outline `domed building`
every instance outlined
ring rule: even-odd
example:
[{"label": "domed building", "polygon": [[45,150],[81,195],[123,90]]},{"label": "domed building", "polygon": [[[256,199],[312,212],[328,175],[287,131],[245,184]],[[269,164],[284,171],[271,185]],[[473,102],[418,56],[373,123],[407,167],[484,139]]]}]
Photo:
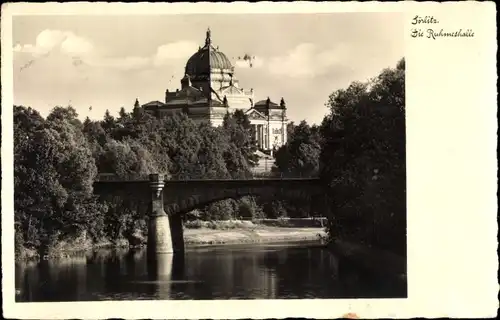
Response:
[{"label": "domed building", "polygon": [[255,103],[255,93],[252,89],[246,90],[240,87],[239,83],[234,74],[235,68],[225,54],[212,44],[210,28],[206,33],[205,45],[191,56],[186,63],[184,76],[181,81],[181,88],[172,93],[167,89],[165,93],[165,102],[153,101],[143,105],[144,110],[156,116],[166,116],[176,112],[183,112],[196,122],[207,122],[214,126],[222,125],[224,116],[238,109],[243,110],[250,120],[259,150],[271,150],[285,144],[287,139],[286,132],[287,121],[286,114],[286,107],[283,97],[279,104],[272,101],[268,98]]}]

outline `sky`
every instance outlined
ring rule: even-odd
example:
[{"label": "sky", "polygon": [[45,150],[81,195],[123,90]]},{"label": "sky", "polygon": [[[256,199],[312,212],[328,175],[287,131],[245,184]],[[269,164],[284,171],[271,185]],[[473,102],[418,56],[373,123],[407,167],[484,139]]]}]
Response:
[{"label": "sky", "polygon": [[[235,76],[240,82],[240,87],[247,89],[254,88],[255,101],[268,98],[278,103],[283,96],[287,104],[287,115],[291,121],[305,121],[319,124],[328,110],[325,104],[330,94],[336,90],[346,88],[354,81],[364,81],[376,75],[384,68],[393,67],[404,55],[403,15],[396,13],[353,13],[298,14],[198,14],[107,16],[14,16],[13,21],[14,83],[14,104],[30,106],[46,116],[54,106],[72,105],[82,118],[102,119],[106,109],[116,115],[122,106],[130,112],[137,97],[141,104],[154,100],[164,101],[165,89],[174,90],[179,87],[188,58],[204,45],[206,30],[210,27],[213,46],[218,46],[235,65]],[[237,58],[247,54],[255,57],[251,69],[248,62]]]}]

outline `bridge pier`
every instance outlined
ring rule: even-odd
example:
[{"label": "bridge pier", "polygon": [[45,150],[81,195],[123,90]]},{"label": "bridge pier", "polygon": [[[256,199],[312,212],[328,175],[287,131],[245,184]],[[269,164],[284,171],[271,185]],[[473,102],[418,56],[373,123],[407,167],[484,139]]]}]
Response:
[{"label": "bridge pier", "polygon": [[182,215],[180,214],[170,214],[172,215],[168,215],[169,219],[170,229],[172,242],[173,252],[176,253],[183,253],[184,251],[184,241],[183,232]]},{"label": "bridge pier", "polygon": [[181,217],[177,215],[173,216],[168,216],[164,209],[163,192],[164,182],[164,175],[160,174],[152,174],[149,176],[151,191],[151,202],[149,215],[148,238],[148,255],[164,254],[175,253],[184,251],[184,246],[182,225],[182,221]]}]

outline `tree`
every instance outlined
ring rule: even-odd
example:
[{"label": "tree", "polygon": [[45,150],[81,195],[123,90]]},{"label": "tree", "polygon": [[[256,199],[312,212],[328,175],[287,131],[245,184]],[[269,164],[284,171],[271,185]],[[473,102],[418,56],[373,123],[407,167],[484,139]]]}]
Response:
[{"label": "tree", "polygon": [[[108,197],[101,195],[97,200],[92,189],[97,173],[112,173],[124,178],[143,176],[153,172],[166,173],[167,179],[238,178],[249,177],[257,159],[255,155],[256,148],[248,118],[241,110],[227,116],[222,127],[213,127],[207,124],[196,124],[184,114],[178,114],[163,118],[154,117],[145,112],[137,103],[133,112],[127,113],[123,107],[115,119],[107,109],[102,120],[96,122],[87,117],[81,124],[75,109],[71,107],[55,107],[45,119],[32,108],[14,107],[15,204],[16,247],[50,248],[59,241],[76,237],[86,231],[94,239],[105,237],[113,241],[131,234],[140,226],[145,232],[145,209],[142,203],[133,197]],[[253,218],[264,217],[260,206],[252,197],[236,201],[225,200],[211,204],[206,208],[205,217],[211,219],[231,218],[240,213]]]},{"label": "tree", "polygon": [[378,76],[366,83],[354,82],[346,89],[339,90],[331,94],[327,103],[331,113],[324,119],[321,129],[323,139],[321,157],[321,177],[329,185],[330,205],[329,227],[330,237],[378,246],[403,254],[406,249],[406,184],[405,153],[405,87],[404,60],[401,60],[394,69],[384,69]]},{"label": "tree", "polygon": [[[231,177],[230,173],[226,165],[224,154],[224,146],[227,139],[222,131],[207,124],[204,124],[198,127],[200,135],[201,141],[200,147],[197,153],[197,166],[199,167],[202,174],[201,176],[207,179],[218,179]],[[238,171],[242,168],[238,168],[236,170]]]},{"label": "tree", "polygon": [[108,109],[106,109],[104,117],[104,122],[103,120],[102,126],[107,133],[110,134],[113,129],[115,129],[116,124],[116,120],[110,113]]},{"label": "tree", "polygon": [[126,111],[124,107],[121,107],[119,112],[119,116],[118,121],[124,123],[125,123],[129,120],[130,116]]},{"label": "tree", "polygon": [[296,125],[294,121],[292,121],[288,123],[286,128],[287,132],[288,141],[293,139],[293,134],[295,130]]},{"label": "tree", "polygon": [[306,121],[302,121],[299,125],[294,127],[291,133],[287,143],[278,149],[275,154],[275,164],[277,171],[283,174],[293,176],[314,176],[318,174],[319,168],[319,159],[321,147],[320,145],[321,141],[319,130],[316,126],[309,126]]},{"label": "tree", "polygon": [[239,217],[255,219],[261,219],[265,217],[261,207],[258,205],[254,197],[250,196],[246,196],[246,197],[241,198],[238,204],[237,215]]},{"label": "tree", "polygon": [[274,200],[272,201],[266,202],[263,206],[263,210],[266,216],[266,217],[275,219],[276,218],[280,218],[287,217],[288,215],[282,201],[278,200]]},{"label": "tree", "polygon": [[14,199],[15,235],[15,243],[16,251],[25,246],[33,247],[39,243],[38,219],[34,218],[32,220],[33,213],[28,209],[35,204],[35,200],[29,190],[24,186],[29,184],[24,180],[32,176],[32,168],[26,165],[34,153],[34,149],[31,143],[37,131],[43,127],[45,121],[37,111],[29,107],[18,106],[14,106],[13,116],[14,120],[14,189],[15,196]]},{"label": "tree", "polygon": [[100,122],[96,121],[92,121],[87,117],[83,124],[83,129],[82,129],[85,136],[90,143],[96,143],[102,146],[106,143],[106,137],[107,139],[106,133]]},{"label": "tree", "polygon": [[225,200],[217,201],[207,206],[204,211],[205,213],[205,219],[210,220],[229,220],[235,218],[235,201],[232,199],[227,199]]},{"label": "tree", "polygon": [[251,125],[249,120],[242,110],[237,110],[232,114],[227,114],[224,118],[223,123],[223,127],[229,135],[229,140],[231,144],[234,144],[234,147],[240,151],[249,168],[256,166],[258,162],[258,158],[256,154],[257,148],[256,143],[251,131]]},{"label": "tree", "polygon": [[128,139],[124,141],[118,141],[110,139],[106,144],[104,148],[104,151],[99,162],[99,166],[100,172],[107,173],[113,173],[124,179],[134,177],[147,176],[147,175],[158,171],[157,166],[155,161],[147,149],[135,141]]},{"label": "tree", "polygon": [[58,107],[53,108],[50,113],[47,117],[47,121],[65,121],[77,127],[80,129],[82,128],[82,124],[78,118],[78,114],[74,108],[72,106],[64,107],[56,106]]},{"label": "tree", "polygon": [[[17,231],[22,233],[20,237],[30,246],[37,248],[49,248],[55,242],[65,237],[74,236],[85,230],[91,230],[94,236],[99,235],[99,222],[105,208],[98,205],[92,193],[92,185],[97,172],[89,145],[81,130],[81,126],[75,120],[78,115],[69,108],[55,108],[48,117],[46,121],[42,121],[38,114],[22,107],[15,107],[15,126],[17,141],[15,149],[15,192],[16,196],[15,211]],[[28,120],[26,116],[32,116],[32,122],[37,124],[34,128],[28,129],[23,125],[23,120]]]}]

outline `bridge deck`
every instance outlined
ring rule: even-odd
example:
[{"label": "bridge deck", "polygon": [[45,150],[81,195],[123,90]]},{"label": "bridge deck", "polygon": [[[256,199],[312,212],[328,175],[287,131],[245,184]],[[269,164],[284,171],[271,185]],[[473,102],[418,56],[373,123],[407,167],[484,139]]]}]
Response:
[{"label": "bridge deck", "polygon": [[[250,178],[244,178],[216,179],[174,179],[170,180],[166,178],[164,182],[169,184],[176,183],[182,184],[183,183],[203,183],[214,182],[212,183],[222,182],[226,183],[231,182],[239,182],[262,181],[277,182],[288,181],[292,182],[293,181],[317,181],[320,179],[316,177],[254,177]],[[125,183],[129,182],[134,183],[148,183],[149,179],[146,177],[139,177],[121,178],[114,175],[102,174],[97,176],[96,183],[102,183],[100,182],[111,183]]]},{"label": "bridge deck", "polygon": [[[195,179],[173,180],[165,180],[165,183],[188,183],[219,182],[240,182],[261,181],[281,182],[284,181],[318,181],[320,178],[280,178],[274,179],[270,178],[268,179]],[[111,180],[105,179],[96,179],[95,182],[98,183],[125,183],[129,182],[134,183],[149,183],[150,181],[146,179],[130,180],[121,180],[115,179]]]}]

